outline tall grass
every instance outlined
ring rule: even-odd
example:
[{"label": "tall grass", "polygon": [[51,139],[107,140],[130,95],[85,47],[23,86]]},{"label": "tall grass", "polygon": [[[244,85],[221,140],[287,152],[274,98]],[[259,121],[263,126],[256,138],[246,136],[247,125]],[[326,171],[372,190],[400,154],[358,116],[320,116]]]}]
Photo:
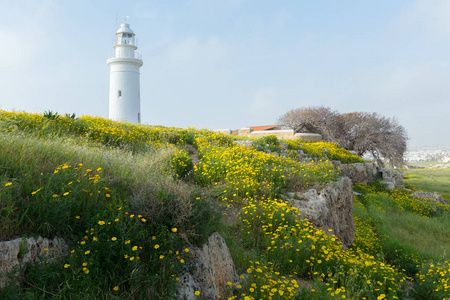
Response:
[{"label": "tall grass", "polygon": [[5,289],[1,295],[16,298],[30,297],[36,298],[54,296],[71,299],[81,292],[87,298],[121,297],[167,299],[173,291],[176,276],[184,265],[183,252],[186,243],[201,243],[219,224],[218,214],[204,198],[198,197],[198,191],[180,181],[173,181],[170,159],[175,150],[171,147],[159,147],[135,154],[118,149],[92,149],[88,146],[71,146],[59,137],[43,140],[36,137],[1,133],[0,138],[0,167],[2,171],[0,179],[0,238],[6,239],[24,235],[37,234],[47,237],[59,236],[67,240],[72,246],[72,251],[63,261],[55,265],[37,265],[21,271],[27,283],[17,288],[13,284]]}]

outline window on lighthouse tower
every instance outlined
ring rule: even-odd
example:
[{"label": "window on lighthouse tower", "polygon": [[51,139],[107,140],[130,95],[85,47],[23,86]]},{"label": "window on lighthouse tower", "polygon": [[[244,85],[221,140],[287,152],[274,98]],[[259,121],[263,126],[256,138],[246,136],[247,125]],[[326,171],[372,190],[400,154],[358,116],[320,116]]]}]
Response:
[{"label": "window on lighthouse tower", "polygon": [[133,44],[133,35],[129,33],[122,33],[120,44]]}]

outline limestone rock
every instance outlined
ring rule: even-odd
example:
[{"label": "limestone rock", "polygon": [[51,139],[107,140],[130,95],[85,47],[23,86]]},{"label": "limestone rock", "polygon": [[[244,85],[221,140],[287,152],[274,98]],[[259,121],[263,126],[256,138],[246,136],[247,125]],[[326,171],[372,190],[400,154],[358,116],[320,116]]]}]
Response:
[{"label": "limestone rock", "polygon": [[[341,177],[338,182],[329,184],[321,191],[317,191],[316,189],[312,189],[305,193],[301,194],[297,193],[295,197],[289,199],[291,205],[300,209],[304,216],[310,220],[313,225],[326,231],[332,228],[332,233],[347,247],[353,243],[355,232],[355,228],[353,216],[353,200],[354,198],[352,186],[352,181],[347,177]],[[300,198],[301,200],[295,199]]]},{"label": "limestone rock", "polygon": [[366,184],[369,183],[368,174],[366,167],[364,163],[355,163],[351,164],[344,164],[340,165],[340,167],[341,175],[349,177],[352,181],[354,183],[362,184]]},{"label": "limestone rock", "polygon": [[255,142],[251,140],[235,140],[235,142],[237,145],[251,147],[255,145]]},{"label": "limestone rock", "polygon": [[394,189],[395,187],[395,186],[394,182],[388,181],[382,181],[387,189]]},{"label": "limestone rock", "polygon": [[401,173],[385,168],[381,168],[380,170],[382,177],[382,181],[389,189],[398,188],[403,188],[403,179],[404,175]]},{"label": "limestone rock", "polygon": [[377,176],[378,172],[377,165],[374,163],[364,163],[342,164],[339,162],[333,162],[334,164],[339,166],[340,168],[341,175],[349,177],[353,183],[363,184],[367,184],[373,181],[376,176]]},{"label": "limestone rock", "polygon": [[433,199],[442,204],[446,204],[445,200],[444,200],[443,196],[435,192],[431,192],[417,191],[413,193],[413,197],[414,196],[425,199]]},{"label": "limestone rock", "polygon": [[289,146],[289,144],[287,143],[280,143],[280,147],[282,151],[287,151]]},{"label": "limestone rock", "polygon": [[190,273],[186,272],[181,275],[179,280],[177,284],[178,284],[178,288],[177,295],[178,299],[182,300],[186,300],[195,299],[195,291],[200,291],[200,287],[199,287],[198,283]]},{"label": "limestone rock", "polygon": [[376,178],[380,176],[378,169],[378,167],[376,163],[366,162],[365,164],[367,172],[368,181],[369,183],[373,181]]},{"label": "limestone rock", "polygon": [[217,299],[218,294],[224,299],[224,292],[228,281],[235,283],[239,280],[231,254],[223,238],[216,232],[211,235],[206,243],[200,248],[195,248],[191,250],[193,257],[191,264],[193,271],[190,272],[186,271],[181,275],[178,284],[177,299],[184,300],[194,299],[194,293],[196,290],[200,291],[202,299]]},{"label": "limestone rock", "polygon": [[24,267],[27,263],[33,264],[39,262],[40,259],[45,259],[50,262],[54,261],[59,257],[67,254],[68,246],[63,239],[55,237],[53,240],[40,237],[36,238],[27,238],[25,239],[19,238],[9,241],[0,242],[0,289],[5,286],[7,278],[7,274],[11,272],[16,265],[20,268]]},{"label": "limestone rock", "polygon": [[297,151],[298,155],[297,156],[300,161],[304,159],[303,158],[305,157],[305,155],[304,151],[300,150]]}]

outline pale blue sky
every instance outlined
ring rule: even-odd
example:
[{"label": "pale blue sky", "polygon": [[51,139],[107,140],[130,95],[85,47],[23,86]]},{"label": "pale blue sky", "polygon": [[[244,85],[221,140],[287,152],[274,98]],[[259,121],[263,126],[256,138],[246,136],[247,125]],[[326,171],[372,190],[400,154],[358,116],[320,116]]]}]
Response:
[{"label": "pale blue sky", "polygon": [[376,112],[389,117],[396,116],[409,133],[411,145],[450,145],[450,0],[399,1],[282,1],[236,0],[138,1],[0,0],[0,109],[34,112],[53,111],[108,117],[109,71],[106,60],[112,52],[112,41],[116,28],[116,17],[129,16],[129,22],[137,37],[144,64],[141,70],[141,113],[143,123],[182,127],[229,128],[235,129],[247,126],[273,124],[280,115],[293,108],[305,106],[324,105],[341,112],[362,111]]}]

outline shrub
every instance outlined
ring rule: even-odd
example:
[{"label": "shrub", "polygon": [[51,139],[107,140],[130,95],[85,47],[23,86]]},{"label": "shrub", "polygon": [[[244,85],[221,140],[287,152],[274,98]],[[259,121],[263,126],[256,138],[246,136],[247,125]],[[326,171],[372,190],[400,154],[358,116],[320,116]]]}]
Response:
[{"label": "shrub", "polygon": [[272,152],[279,152],[281,148],[280,147],[280,143],[278,139],[275,135],[268,135],[260,138],[256,140],[256,142],[255,146],[258,151],[266,151],[267,149],[271,151]]}]

